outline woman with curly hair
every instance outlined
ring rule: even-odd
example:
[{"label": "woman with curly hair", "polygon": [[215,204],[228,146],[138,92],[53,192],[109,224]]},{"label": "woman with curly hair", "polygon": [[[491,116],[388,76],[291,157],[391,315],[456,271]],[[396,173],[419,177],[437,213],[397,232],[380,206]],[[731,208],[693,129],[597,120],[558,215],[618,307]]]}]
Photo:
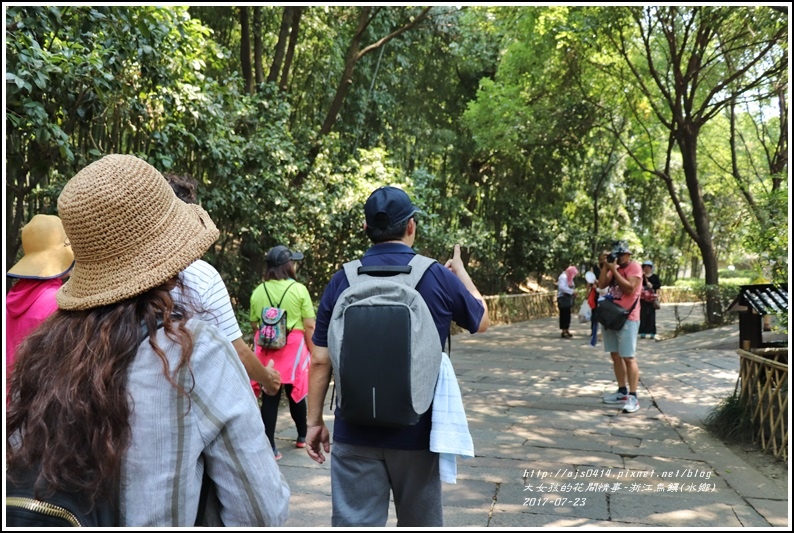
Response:
[{"label": "woman with curly hair", "polygon": [[[71,277],[57,292],[58,310],[24,340],[17,350],[6,421],[7,480],[15,483],[31,475],[42,495],[55,490],[80,492],[91,505],[106,501],[115,508],[118,526],[192,526],[196,524],[236,526],[280,526],[287,520],[289,489],[264,438],[264,428],[245,371],[232,345],[215,325],[192,317],[190,310],[174,302],[169,291],[181,283],[180,272],[208,250],[219,232],[203,208],[179,201],[162,175],[145,161],[130,155],[109,155],[85,167],[67,183],[58,199],[59,215],[76,257]],[[203,478],[210,487],[203,516],[197,517]]]}]

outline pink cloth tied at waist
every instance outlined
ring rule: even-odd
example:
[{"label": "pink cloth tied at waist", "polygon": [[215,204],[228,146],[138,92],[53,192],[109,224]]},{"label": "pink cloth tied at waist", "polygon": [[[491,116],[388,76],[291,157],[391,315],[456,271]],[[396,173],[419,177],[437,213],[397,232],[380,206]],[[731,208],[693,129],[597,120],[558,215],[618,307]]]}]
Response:
[{"label": "pink cloth tied at waist", "polygon": [[[280,372],[282,385],[289,384],[293,386],[291,394],[292,399],[296,402],[303,400],[308,395],[308,372],[311,354],[306,345],[304,331],[295,329],[287,335],[287,343],[283,348],[276,350],[265,349],[257,344],[255,337],[256,356],[266,367],[272,359],[275,369]],[[252,381],[255,393],[259,391],[259,385]]]}]

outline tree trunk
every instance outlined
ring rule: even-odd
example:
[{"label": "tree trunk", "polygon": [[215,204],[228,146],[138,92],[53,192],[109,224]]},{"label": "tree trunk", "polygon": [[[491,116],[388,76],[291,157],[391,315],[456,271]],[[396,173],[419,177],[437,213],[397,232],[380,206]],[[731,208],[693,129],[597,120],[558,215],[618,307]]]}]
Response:
[{"label": "tree trunk", "polygon": [[245,232],[242,236],[239,251],[241,258],[242,256],[241,269],[239,276],[240,281],[237,285],[238,289],[233,296],[237,299],[239,307],[246,310],[250,307],[249,303],[251,294],[256,286],[263,280],[265,269],[265,257],[262,252],[260,243],[252,236],[250,232]]},{"label": "tree trunk", "polygon": [[707,289],[706,316],[708,325],[717,325],[723,323],[723,312],[717,287],[719,283],[718,264],[716,252],[714,247],[710,225],[710,219],[699,184],[697,170],[697,144],[698,132],[695,127],[690,126],[686,132],[679,131],[677,142],[682,155],[683,169],[692,208],[692,215],[697,236],[695,241],[701,253],[705,274],[705,284]]},{"label": "tree trunk", "polygon": [[758,209],[750,188],[743,178],[739,168],[739,157],[736,144],[737,133],[736,122],[736,113],[735,109],[736,105],[735,99],[729,104],[729,121],[730,129],[729,142],[731,158],[731,172],[738,187],[739,191],[745,199],[751,211],[757,220],[762,216]]},{"label": "tree trunk", "polygon": [[240,56],[242,75],[244,80],[246,93],[253,94],[253,81],[251,63],[251,52],[249,20],[249,13],[247,5],[239,8],[240,12],[241,39],[240,50]]},{"label": "tree trunk", "polygon": [[352,75],[356,64],[361,56],[359,55],[361,42],[364,32],[371,21],[369,15],[372,7],[362,7],[359,16],[359,22],[347,50],[344,69],[340,77],[333,100],[329,108],[319,134],[321,138],[330,133],[336,121],[345,98],[349,91],[352,84]]},{"label": "tree trunk", "polygon": [[426,7],[414,19],[375,42],[362,48],[361,43],[365,31],[372,21],[371,13],[373,8],[369,6],[363,6],[360,11],[357,27],[349,44],[346,56],[344,69],[337,86],[336,92],[316,139],[309,150],[305,168],[299,172],[291,182],[294,187],[299,188],[310,172],[320,151],[323,138],[332,131],[347,95],[353,82],[352,77],[356,64],[362,57],[386,44],[391,40],[414,27],[427,17],[431,7]]},{"label": "tree trunk", "polygon": [[291,66],[298,37],[300,22],[304,8],[301,6],[293,7],[291,26],[289,37],[289,42],[286,53],[279,86],[282,91],[286,91],[288,85],[289,73]]},{"label": "tree trunk", "polygon": [[788,84],[784,81],[779,83],[777,89],[779,116],[780,120],[779,137],[777,145],[769,165],[772,178],[772,190],[776,191],[780,190],[782,183],[787,178],[785,171],[788,165],[788,111],[787,98]]},{"label": "tree trunk", "polygon": [[267,79],[267,83],[276,83],[281,69],[284,58],[287,40],[289,36],[293,10],[294,8],[290,6],[285,6],[282,12],[282,16],[279,34],[269,72]]},{"label": "tree trunk", "polygon": [[257,6],[253,8],[253,24],[254,46],[254,65],[256,85],[259,86],[264,82],[263,61],[262,25],[262,20],[261,7]]},{"label": "tree trunk", "polygon": [[591,245],[591,249],[592,253],[591,256],[594,263],[598,261],[598,257],[600,250],[598,250],[598,237],[600,228],[599,209],[599,189],[596,189],[592,197],[593,213],[593,231]]}]

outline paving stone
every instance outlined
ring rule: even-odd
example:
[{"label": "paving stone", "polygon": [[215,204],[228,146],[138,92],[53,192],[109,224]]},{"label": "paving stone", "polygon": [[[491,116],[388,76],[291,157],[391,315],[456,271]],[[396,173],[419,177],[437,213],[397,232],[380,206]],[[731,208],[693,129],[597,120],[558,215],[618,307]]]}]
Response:
[{"label": "paving stone", "polygon": [[[458,476],[456,484],[443,484],[445,526],[449,528],[677,528],[762,528],[791,526],[788,479],[770,479],[709,434],[702,423],[709,410],[734,391],[738,374],[738,324],[672,338],[675,305],[665,303],[657,313],[658,340],[638,340],[641,410],[632,414],[621,413],[618,406],[602,404],[601,397],[616,390],[609,354],[586,344],[585,331],[573,325],[574,339],[560,339],[556,317],[491,327],[485,334],[452,336],[452,361],[459,380],[477,457],[457,460]],[[295,429],[285,402],[279,411],[276,439],[284,458],[278,463],[292,490],[289,528],[329,528],[331,523],[330,461],[317,466],[302,449],[294,449]],[[703,320],[695,306],[680,305],[681,315],[694,322]],[[391,501],[387,527],[396,527],[396,511]],[[333,415],[325,409],[326,424],[332,427]]]}]

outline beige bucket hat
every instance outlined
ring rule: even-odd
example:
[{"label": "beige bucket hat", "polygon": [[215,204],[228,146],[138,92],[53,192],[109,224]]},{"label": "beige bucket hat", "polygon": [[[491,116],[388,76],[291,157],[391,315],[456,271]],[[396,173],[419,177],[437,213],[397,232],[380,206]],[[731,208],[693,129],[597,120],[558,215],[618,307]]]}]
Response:
[{"label": "beige bucket hat", "polygon": [[178,199],[161,173],[145,161],[135,156],[111,154],[83,168],[65,186],[58,199],[58,211],[75,256],[75,264],[70,278],[59,290],[56,297],[59,308],[67,310],[82,310],[114,303],[136,296],[167,281],[203,255],[218,238],[219,232],[206,211],[198,205],[185,203]]},{"label": "beige bucket hat", "polygon": [[70,270],[74,262],[74,254],[60,218],[54,215],[37,214],[22,228],[21,233],[22,248],[24,255],[12,268],[7,271],[7,276],[16,278],[37,279],[43,280],[61,277]]}]

